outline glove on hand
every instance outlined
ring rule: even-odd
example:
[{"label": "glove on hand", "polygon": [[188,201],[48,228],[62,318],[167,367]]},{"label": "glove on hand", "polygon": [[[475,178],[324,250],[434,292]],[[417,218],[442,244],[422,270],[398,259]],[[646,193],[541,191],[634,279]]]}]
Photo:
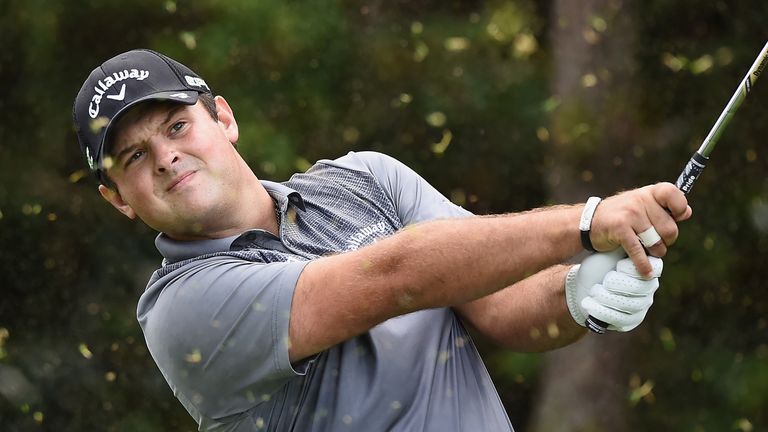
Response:
[{"label": "glove on hand", "polygon": [[609,324],[608,329],[623,332],[631,330],[638,326],[643,320],[653,302],[653,296],[659,285],[658,278],[662,273],[663,261],[655,257],[648,257],[653,268],[652,277],[647,279],[642,277],[630,259],[626,258],[623,250],[619,249],[608,253],[597,253],[589,256],[579,265],[573,266],[566,276],[565,288],[567,305],[572,316],[578,324],[584,326],[586,319],[590,315]]}]

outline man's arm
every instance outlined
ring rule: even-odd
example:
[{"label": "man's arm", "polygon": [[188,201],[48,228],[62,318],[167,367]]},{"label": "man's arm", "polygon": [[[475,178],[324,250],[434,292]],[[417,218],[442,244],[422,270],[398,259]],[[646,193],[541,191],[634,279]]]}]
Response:
[{"label": "man's arm", "polygon": [[497,344],[517,351],[538,352],[554,349],[570,344],[584,335],[587,330],[575,322],[566,305],[564,284],[566,274],[570,267],[563,265],[555,265],[500,291],[454,308],[461,317],[481,334]]},{"label": "man's arm", "polygon": [[[435,221],[416,225],[360,250],[314,261],[307,266],[300,277],[293,298],[289,328],[291,361],[299,360],[355,336],[392,317],[422,309],[462,305],[493,293],[570,257],[581,249],[578,223],[583,206],[578,205],[504,216],[476,217]],[[665,183],[623,193],[603,201],[592,222],[592,243],[597,250],[612,250],[620,246],[632,255],[641,274],[650,274],[652,269],[647,257],[636,253],[636,246],[643,250],[635,234],[654,225],[664,241],[649,249],[652,254],[663,254],[677,237],[676,221],[690,218],[691,211],[683,194],[672,185]]]},{"label": "man's arm", "polygon": [[289,354],[293,362],[355,336],[392,317],[423,309],[458,305],[475,300],[515,283],[530,274],[562,261],[581,248],[577,227],[582,206],[567,206],[544,211],[505,216],[479,217],[434,221],[416,225],[359,250],[317,260],[307,265],[299,279],[293,298],[289,331],[291,346]]}]

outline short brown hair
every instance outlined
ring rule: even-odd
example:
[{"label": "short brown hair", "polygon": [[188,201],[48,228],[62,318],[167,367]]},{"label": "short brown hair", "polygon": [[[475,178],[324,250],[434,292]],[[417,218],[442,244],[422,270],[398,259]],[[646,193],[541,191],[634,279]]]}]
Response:
[{"label": "short brown hair", "polygon": [[218,118],[216,105],[214,97],[211,93],[204,93],[200,95],[198,100],[202,103],[206,110],[210,114],[214,121],[218,122]]}]

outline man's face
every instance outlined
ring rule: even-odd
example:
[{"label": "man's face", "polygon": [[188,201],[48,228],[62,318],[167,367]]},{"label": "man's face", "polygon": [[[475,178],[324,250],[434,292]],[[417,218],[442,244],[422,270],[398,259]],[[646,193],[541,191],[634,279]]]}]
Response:
[{"label": "man's face", "polygon": [[237,201],[237,189],[242,173],[242,160],[233,145],[238,139],[237,125],[224,98],[216,97],[216,104],[220,121],[215,121],[198,100],[197,105],[169,104],[158,104],[131,111],[122,118],[113,136],[107,173],[116,186],[116,191],[100,186],[102,195],[129,218],[138,217],[151,227],[180,240],[210,237]]}]

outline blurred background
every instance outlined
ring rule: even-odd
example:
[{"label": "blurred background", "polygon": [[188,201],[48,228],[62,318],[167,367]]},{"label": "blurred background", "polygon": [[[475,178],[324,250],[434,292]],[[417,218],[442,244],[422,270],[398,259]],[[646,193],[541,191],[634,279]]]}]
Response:
[{"label": "blurred background", "polygon": [[[405,1],[94,0],[86,1],[1,0],[0,5],[0,329],[0,431],[193,431],[197,427],[173,396],[147,352],[135,315],[135,303],[161,258],[153,244],[155,232],[120,215],[98,196],[95,182],[87,172],[71,124],[71,104],[85,77],[101,62],[122,51],[144,46],[163,52],[195,69],[233,107],[242,132],[239,149],[261,179],[284,180],[321,158],[336,158],[351,150],[376,150],[392,155],[418,171],[450,199],[479,214],[518,211],[548,204],[577,202],[658,181],[673,181],[708,131],[767,39],[768,3],[744,0],[700,2],[691,0]],[[681,226],[680,240],[667,256],[661,290],[645,323],[630,335],[589,336],[573,346],[547,354],[520,354],[498,349],[479,341],[487,364],[517,431],[768,431],[768,92],[768,78],[758,83],[722,137],[709,166],[689,197],[695,216]]]}]

